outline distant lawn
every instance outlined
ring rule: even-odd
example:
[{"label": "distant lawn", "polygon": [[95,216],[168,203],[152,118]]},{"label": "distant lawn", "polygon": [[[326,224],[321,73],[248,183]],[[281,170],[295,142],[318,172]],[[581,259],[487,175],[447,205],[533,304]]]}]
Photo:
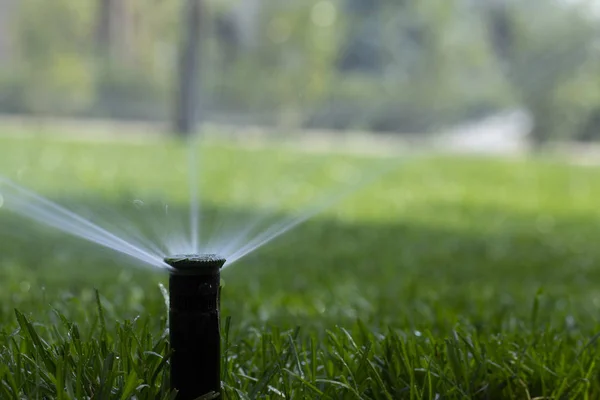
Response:
[{"label": "distant lawn", "polygon": [[[570,166],[553,159],[511,160],[438,156],[386,160],[364,157],[301,153],[274,147],[249,151],[229,142],[213,140],[200,149],[203,211],[213,230],[223,219],[231,228],[251,222],[259,210],[273,210],[277,216],[292,216],[332,189],[339,193],[346,184],[395,161],[398,166],[383,178],[225,270],[223,300],[225,355],[224,381],[226,398],[435,399],[600,398],[599,336],[600,332],[600,168]],[[158,283],[166,284],[165,274],[135,267],[131,260],[9,215],[0,208],[0,398],[61,398],[167,398],[164,327],[166,311]],[[188,201],[187,154],[177,142],[155,140],[140,144],[40,141],[0,138],[0,174],[81,212],[129,224],[155,218],[168,203],[171,218],[187,220]],[[95,289],[99,291],[106,329],[99,318]]]}]

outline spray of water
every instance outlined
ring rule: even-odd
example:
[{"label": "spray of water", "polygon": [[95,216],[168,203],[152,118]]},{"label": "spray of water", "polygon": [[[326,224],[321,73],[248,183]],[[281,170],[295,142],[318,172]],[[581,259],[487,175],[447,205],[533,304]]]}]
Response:
[{"label": "spray of water", "polygon": [[8,180],[0,178],[0,197],[3,208],[24,217],[53,228],[131,257],[147,265],[163,269],[170,268],[163,261],[163,257],[148,250],[139,244],[124,239],[95,224],[79,215]]},{"label": "spray of water", "polygon": [[[336,188],[331,191],[310,204],[299,212],[292,216],[284,218],[271,224],[263,230],[252,236],[253,237],[244,236],[242,240],[237,240],[234,246],[228,246],[220,250],[227,260],[225,267],[229,266],[262,247],[301,224],[331,207],[375,181],[386,173],[397,167],[398,163],[388,161],[370,171],[353,184],[340,188]],[[235,246],[242,242],[242,246]]]},{"label": "spray of water", "polygon": [[200,239],[200,196],[198,184],[198,172],[199,164],[197,154],[197,139],[190,138],[188,145],[189,146],[188,155],[188,171],[190,195],[190,223],[191,245],[193,253],[199,253]]},{"label": "spray of water", "polygon": [[[149,225],[154,227],[155,236],[151,239],[140,230],[136,227],[132,218],[124,222],[123,218],[118,219],[120,223],[111,223],[105,218],[100,225],[9,180],[0,178],[0,207],[28,219],[131,257],[146,265],[161,269],[171,268],[162,261],[168,255],[177,253],[202,252],[213,252],[221,254],[227,258],[229,266],[353,193],[364,187],[394,167],[397,163],[386,161],[383,166],[374,169],[363,177],[341,188],[337,187],[320,197],[298,212],[291,216],[280,218],[272,218],[275,207],[268,210],[259,217],[249,221],[237,221],[233,229],[222,231],[202,241],[200,236],[201,210],[199,191],[196,146],[189,146],[188,155],[190,184],[189,237],[179,228],[173,229],[172,225],[164,222],[173,218],[165,204],[163,216],[148,215]],[[145,205],[143,201],[137,199],[132,202],[135,209],[143,212]],[[187,225],[182,221],[175,226],[182,227]]]}]

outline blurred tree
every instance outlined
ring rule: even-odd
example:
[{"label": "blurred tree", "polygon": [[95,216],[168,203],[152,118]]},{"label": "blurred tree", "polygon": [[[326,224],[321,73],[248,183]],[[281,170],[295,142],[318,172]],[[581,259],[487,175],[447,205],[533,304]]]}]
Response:
[{"label": "blurred tree", "polygon": [[582,68],[592,59],[594,51],[594,42],[598,38],[592,22],[583,18],[576,10],[563,7],[550,6],[546,3],[532,2],[526,5],[519,5],[505,1],[488,2],[485,10],[491,47],[497,58],[500,67],[519,100],[532,115],[534,124],[530,136],[533,147],[538,148],[546,142],[561,137],[577,135],[577,118],[565,119],[565,113],[581,112],[585,107],[580,100],[565,99],[565,88],[574,83],[582,72]]},{"label": "blurred tree", "polygon": [[115,12],[114,8],[115,0],[98,0],[97,23],[96,40],[99,53],[101,58],[111,57],[113,45],[117,38],[113,29],[115,16]]},{"label": "blurred tree", "polygon": [[131,0],[97,0],[96,42],[99,59],[106,65],[124,64],[131,63],[137,54],[135,41],[133,35],[135,29],[139,23],[135,18],[135,3]]},{"label": "blurred tree", "polygon": [[[515,0],[316,0],[282,2],[273,0],[183,0],[176,2],[149,0],[0,0],[0,20],[8,19],[6,10],[12,11],[11,23],[0,23],[0,53],[10,54],[12,62],[0,69],[0,111],[58,113],[115,118],[170,118],[176,130],[183,134],[193,131],[199,111],[217,111],[227,119],[260,124],[282,123],[288,126],[350,128],[405,132],[427,132],[519,104],[528,109],[537,121],[533,136],[538,143],[563,135],[586,138],[596,135],[600,99],[596,37],[597,20],[554,0],[519,2]],[[4,52],[7,35],[11,35],[12,51]],[[485,18],[472,10],[475,5],[485,10]],[[210,6],[210,19],[203,8]]]},{"label": "blurred tree", "polygon": [[169,88],[176,76],[173,72],[176,65],[175,40],[179,11],[172,3],[158,0],[94,0],[97,4],[95,32],[94,40],[97,46],[96,57],[92,66],[95,71],[95,102],[88,112],[96,116],[107,118],[132,119],[162,119],[169,118],[168,108],[172,106],[172,99],[169,95]]},{"label": "blurred tree", "polygon": [[[345,119],[346,127],[399,132],[427,132],[469,118],[477,117],[501,108],[506,99],[506,94],[491,67],[485,41],[481,39],[483,31],[476,23],[477,19],[461,0],[433,1],[401,0],[378,0],[373,8],[369,8],[370,1],[354,0],[346,5],[357,13],[354,18],[349,14],[342,25],[352,32],[356,27],[353,21],[360,21],[365,15],[377,22],[378,28],[360,34],[362,42],[356,42],[349,49],[346,45],[347,41],[343,39],[338,58],[350,62],[336,77],[334,97],[341,112],[334,118]],[[319,120],[327,121],[327,111],[323,111]],[[363,52],[364,57],[349,56],[346,52],[357,54]],[[359,57],[369,61],[360,68]],[[373,51],[361,50],[369,46]],[[374,56],[366,56],[374,52]]]},{"label": "blurred tree", "polygon": [[89,105],[93,94],[93,73],[88,64],[90,28],[93,18],[93,13],[88,4],[79,0],[57,0],[50,3],[44,0],[29,0],[20,3],[15,25],[15,37],[18,48],[18,58],[15,66],[17,71],[14,78],[20,88],[21,93],[18,97],[23,99],[28,111],[38,113],[59,112],[77,112]]},{"label": "blurred tree", "polygon": [[17,4],[15,0],[0,0],[0,67],[6,67],[13,57],[14,45],[13,23]]},{"label": "blurred tree", "polygon": [[223,63],[222,67],[224,71],[228,69],[228,67],[234,64],[238,58],[241,50],[242,38],[239,26],[233,14],[229,13],[218,13],[215,18],[215,32],[217,40],[224,54]]},{"label": "blurred tree", "polygon": [[199,104],[199,75],[202,35],[202,19],[203,9],[201,0],[183,0],[182,14],[181,19],[181,31],[177,85],[177,89],[175,101],[175,111],[174,126],[175,132],[185,136],[191,134],[194,130],[197,122],[200,105]]},{"label": "blurred tree", "polygon": [[[269,3],[264,0],[244,0],[242,1],[233,1],[230,10],[229,14],[235,22],[236,29],[239,33],[238,37],[242,45],[247,49],[257,46],[257,40],[260,29],[261,14]],[[220,0],[219,0],[218,3],[226,3]]]},{"label": "blurred tree", "polygon": [[[342,49],[339,53],[339,58],[337,63],[338,67],[341,71],[356,71],[380,73],[382,69],[381,50],[383,39],[381,35],[382,17],[381,9],[383,2],[380,0],[346,0],[345,7],[347,14],[348,22],[347,36]],[[397,7],[403,7],[399,3]]]}]

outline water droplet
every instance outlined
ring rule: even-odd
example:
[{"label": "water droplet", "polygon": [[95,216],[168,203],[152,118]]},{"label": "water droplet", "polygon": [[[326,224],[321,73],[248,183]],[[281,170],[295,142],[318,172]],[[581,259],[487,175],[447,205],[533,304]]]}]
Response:
[{"label": "water droplet", "polygon": [[420,331],[416,330],[415,329],[414,334],[415,336],[420,337],[422,336],[422,333]]},{"label": "water droplet", "polygon": [[565,323],[568,329],[574,329],[576,326],[576,322],[575,318],[572,315],[568,315],[565,319]]}]

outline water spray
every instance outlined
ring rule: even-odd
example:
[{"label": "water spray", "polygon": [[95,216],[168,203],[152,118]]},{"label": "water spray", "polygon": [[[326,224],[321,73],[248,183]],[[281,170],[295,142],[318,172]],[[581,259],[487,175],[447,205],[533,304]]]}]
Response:
[{"label": "water spray", "polygon": [[220,293],[220,270],[226,261],[223,257],[213,254],[169,256],[164,261],[172,267],[169,284],[170,300],[169,315],[170,342],[172,351],[171,362],[171,388],[178,391],[177,400],[192,400],[208,394],[220,395],[221,378],[220,373],[220,317],[219,313]]}]

